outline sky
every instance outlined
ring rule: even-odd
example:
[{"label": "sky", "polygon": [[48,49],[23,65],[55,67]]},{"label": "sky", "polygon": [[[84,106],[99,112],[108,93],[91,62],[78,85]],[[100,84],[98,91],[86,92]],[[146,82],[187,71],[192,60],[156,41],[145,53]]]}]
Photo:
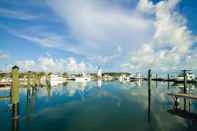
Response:
[{"label": "sky", "polygon": [[84,71],[89,72],[95,72],[100,65],[104,71],[114,71],[143,72],[150,68],[157,71],[166,71],[179,70],[184,68],[196,70],[197,66],[197,13],[197,0],[106,0],[10,0],[0,0],[0,70],[9,71],[13,65],[18,65],[22,71],[26,71],[30,70],[34,71],[65,72],[75,73]]}]

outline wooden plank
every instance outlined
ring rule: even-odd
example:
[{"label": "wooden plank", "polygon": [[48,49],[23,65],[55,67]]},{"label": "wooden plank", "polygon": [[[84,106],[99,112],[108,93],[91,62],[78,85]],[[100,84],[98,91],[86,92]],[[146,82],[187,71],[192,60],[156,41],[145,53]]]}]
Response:
[{"label": "wooden plank", "polygon": [[192,94],[180,93],[172,94],[174,93],[168,93],[169,96],[173,96],[178,98],[179,97],[190,99],[192,99],[197,100],[197,96],[191,95]]}]

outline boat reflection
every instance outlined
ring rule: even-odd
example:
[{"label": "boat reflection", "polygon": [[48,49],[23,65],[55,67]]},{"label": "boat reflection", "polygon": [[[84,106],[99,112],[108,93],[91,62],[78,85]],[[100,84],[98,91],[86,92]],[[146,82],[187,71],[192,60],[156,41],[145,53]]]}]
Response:
[{"label": "boat reflection", "polygon": [[99,79],[97,81],[97,87],[100,88],[102,87],[102,81],[103,80]]}]

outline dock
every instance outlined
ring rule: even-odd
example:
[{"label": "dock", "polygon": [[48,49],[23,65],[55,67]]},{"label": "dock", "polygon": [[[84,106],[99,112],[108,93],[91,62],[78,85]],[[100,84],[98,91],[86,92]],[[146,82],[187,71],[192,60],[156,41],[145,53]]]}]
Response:
[{"label": "dock", "polygon": [[185,93],[174,93],[176,94],[172,93],[168,93],[168,95],[174,97],[176,101],[178,99],[176,98],[181,98],[190,99],[197,100],[197,96],[191,94]]}]

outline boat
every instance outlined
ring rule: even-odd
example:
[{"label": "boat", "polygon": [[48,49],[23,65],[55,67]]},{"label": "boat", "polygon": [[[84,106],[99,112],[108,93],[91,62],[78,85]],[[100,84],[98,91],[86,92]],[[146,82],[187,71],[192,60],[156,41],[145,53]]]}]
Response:
[{"label": "boat", "polygon": [[75,77],[75,81],[78,82],[86,82],[91,80],[90,76],[85,74],[84,72],[78,76]]},{"label": "boat", "polygon": [[100,65],[98,68],[97,75],[97,79],[102,79],[102,71]]},{"label": "boat", "polygon": [[186,74],[186,80],[189,80],[190,81],[195,79],[195,75],[193,74],[192,70],[182,70],[180,74],[178,74],[178,75],[175,79],[178,81],[183,81],[184,79],[184,71]]},{"label": "boat", "polygon": [[56,86],[64,83],[64,78],[62,76],[55,74],[51,74],[50,77],[50,82],[51,86]]},{"label": "boat", "polygon": [[120,82],[129,82],[130,80],[130,76],[128,76],[124,74],[120,76],[119,79]]}]

